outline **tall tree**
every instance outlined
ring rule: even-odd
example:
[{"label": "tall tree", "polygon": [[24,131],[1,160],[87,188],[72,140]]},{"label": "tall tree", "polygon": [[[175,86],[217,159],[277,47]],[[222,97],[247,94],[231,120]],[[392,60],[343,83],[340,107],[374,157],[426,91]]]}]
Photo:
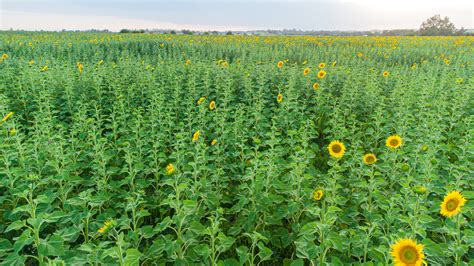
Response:
[{"label": "tall tree", "polygon": [[419,31],[420,35],[426,35],[431,36],[436,35],[440,36],[455,35],[457,32],[455,25],[453,24],[447,16],[443,18],[438,14],[431,17],[422,23]]}]

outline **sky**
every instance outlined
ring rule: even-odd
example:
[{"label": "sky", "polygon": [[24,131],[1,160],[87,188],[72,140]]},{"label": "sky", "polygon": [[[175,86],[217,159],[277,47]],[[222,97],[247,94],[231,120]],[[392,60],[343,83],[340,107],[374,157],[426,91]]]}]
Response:
[{"label": "sky", "polygon": [[31,30],[74,30],[105,29],[116,31],[124,28],[131,29],[165,29],[216,30],[220,31],[231,30],[282,29],[320,30],[352,30],[409,29],[419,28],[421,22],[435,14],[449,17],[456,27],[470,29],[474,28],[474,0],[304,0],[173,0],[24,0],[0,0],[0,29]]}]

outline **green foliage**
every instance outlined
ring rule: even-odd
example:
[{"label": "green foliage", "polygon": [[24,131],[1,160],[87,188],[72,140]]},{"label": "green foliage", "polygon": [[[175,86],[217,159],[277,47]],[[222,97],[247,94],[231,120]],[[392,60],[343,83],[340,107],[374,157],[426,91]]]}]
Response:
[{"label": "green foliage", "polygon": [[[11,33],[0,34],[0,54],[8,55],[0,61],[0,115],[14,114],[0,124],[0,265],[314,265],[386,265],[391,264],[390,247],[398,238],[412,238],[423,244],[427,262],[431,265],[470,265],[474,260],[473,248],[472,135],[472,98],[474,83],[472,72],[473,37],[302,37],[214,36],[83,33]],[[460,190],[468,201],[459,214],[451,219],[440,216],[440,205],[446,192]],[[344,143],[346,151],[340,159],[330,157],[327,146],[333,139]],[[390,149],[385,144],[387,137],[396,134],[404,140],[400,148]],[[378,160],[372,165],[363,164],[363,155],[374,153]],[[313,193],[320,189],[325,194],[318,200],[314,199]],[[316,75],[322,68],[327,74],[323,79]],[[217,104],[213,111],[208,107],[211,101]],[[199,130],[199,137],[193,141],[193,134]],[[276,101],[281,92],[282,102]]]}]

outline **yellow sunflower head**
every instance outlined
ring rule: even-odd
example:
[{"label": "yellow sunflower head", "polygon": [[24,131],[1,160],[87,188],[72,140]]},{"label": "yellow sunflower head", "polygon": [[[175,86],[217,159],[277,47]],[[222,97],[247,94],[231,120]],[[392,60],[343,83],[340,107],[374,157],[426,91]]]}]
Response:
[{"label": "yellow sunflower head", "polygon": [[172,165],[174,164],[169,163],[166,168],[166,173],[169,175],[173,174],[175,170],[174,166]]},{"label": "yellow sunflower head", "polygon": [[326,64],[325,66],[325,63],[321,63],[317,66],[319,66],[319,68],[322,68],[320,69],[325,68]]},{"label": "yellow sunflower head", "polygon": [[403,142],[402,138],[400,136],[396,135],[391,135],[393,136],[388,137],[386,141],[386,146],[390,148],[395,149],[401,146]]},{"label": "yellow sunflower head", "polygon": [[304,75],[308,75],[310,72],[310,68],[305,68],[303,72]]},{"label": "yellow sunflower head", "polygon": [[192,141],[197,141],[198,140],[200,135],[200,131],[198,129],[193,135]]},{"label": "yellow sunflower head", "polygon": [[320,70],[317,75],[319,79],[320,78],[324,78],[326,76],[326,72],[324,70]]},{"label": "yellow sunflower head", "polygon": [[461,211],[461,208],[466,202],[467,201],[459,191],[452,191],[445,196],[443,201],[441,204],[440,213],[444,216],[450,218],[457,214]]},{"label": "yellow sunflower head", "polygon": [[6,116],[5,115],[1,121],[1,122],[5,122],[15,113],[13,112],[9,112]]},{"label": "yellow sunflower head", "polygon": [[336,140],[337,141],[332,141],[328,146],[329,155],[335,158],[341,158],[344,154],[346,149],[343,143]]},{"label": "yellow sunflower head", "polygon": [[198,99],[197,104],[200,105],[206,98],[207,97],[202,97]]},{"label": "yellow sunflower head", "polygon": [[415,185],[417,186],[413,187],[413,191],[418,194],[425,194],[428,190],[425,186],[419,185]]},{"label": "yellow sunflower head", "polygon": [[384,77],[387,77],[391,74],[387,71],[384,71],[383,74]]},{"label": "yellow sunflower head", "polygon": [[8,55],[7,54],[3,54],[2,56],[2,60],[4,60],[8,59]]},{"label": "yellow sunflower head", "polygon": [[313,86],[312,86],[314,90],[317,90],[319,88],[319,84],[318,83],[314,83]]},{"label": "yellow sunflower head", "polygon": [[317,189],[319,190],[315,190],[313,193],[313,199],[317,201],[321,200],[322,196],[323,198],[324,193],[322,189]]},{"label": "yellow sunflower head", "polygon": [[283,99],[283,96],[280,92],[277,97],[277,102],[280,103],[281,103]]},{"label": "yellow sunflower head", "polygon": [[444,59],[444,61],[446,65],[450,65],[450,60],[446,59]]},{"label": "yellow sunflower head", "polygon": [[211,101],[209,105],[209,109],[212,110],[214,110],[216,106],[216,105],[215,101]]},{"label": "yellow sunflower head", "polygon": [[215,139],[214,138],[211,142],[212,147],[213,146],[217,144],[217,140]]},{"label": "yellow sunflower head", "polygon": [[284,62],[283,61],[279,61],[277,64],[278,69],[279,68],[282,68],[284,64]]},{"label": "yellow sunflower head", "polygon": [[423,262],[424,257],[423,250],[424,246],[416,243],[416,241],[409,239],[400,239],[390,248],[392,249],[391,253],[395,266],[421,266]]},{"label": "yellow sunflower head", "polygon": [[189,60],[186,60],[185,65],[190,65],[191,64],[191,60],[187,59]]},{"label": "yellow sunflower head", "polygon": [[368,165],[374,164],[377,160],[376,155],[372,153],[368,153],[363,156],[363,162]]},{"label": "yellow sunflower head", "polygon": [[362,57],[363,55],[363,53],[362,52],[358,52],[357,55],[358,57]]}]

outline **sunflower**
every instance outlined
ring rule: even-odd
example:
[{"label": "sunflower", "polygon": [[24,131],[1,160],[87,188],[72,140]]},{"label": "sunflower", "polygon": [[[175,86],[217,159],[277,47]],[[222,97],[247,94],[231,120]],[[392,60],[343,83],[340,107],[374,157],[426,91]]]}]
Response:
[{"label": "sunflower", "polygon": [[377,160],[376,156],[372,153],[368,153],[363,156],[363,160],[365,164],[369,165],[374,164]]},{"label": "sunflower", "polygon": [[387,77],[391,74],[387,71],[384,71],[383,73],[383,77]]},{"label": "sunflower", "polygon": [[322,198],[324,194],[323,190],[319,189],[313,192],[313,199],[318,201],[322,199],[320,198]]},{"label": "sunflower", "polygon": [[317,74],[318,78],[324,78],[326,76],[326,72],[324,70],[320,70]]},{"label": "sunflower", "polygon": [[109,228],[109,227],[113,225],[112,221],[105,221],[103,226],[97,230],[99,231],[98,232],[102,234],[106,232]]},{"label": "sunflower", "polygon": [[386,146],[390,148],[395,149],[401,146],[403,142],[402,138],[400,136],[396,135],[391,135],[393,136],[388,137],[386,141]]},{"label": "sunflower", "polygon": [[427,192],[428,189],[424,186],[420,185],[416,185],[413,189],[414,192],[419,194],[423,194]]},{"label": "sunflower", "polygon": [[169,163],[166,167],[166,173],[169,175],[173,174],[175,170],[174,166],[172,165],[174,164]]},{"label": "sunflower", "polygon": [[313,86],[312,86],[314,90],[317,90],[319,88],[319,84],[318,83],[314,83]]},{"label": "sunflower", "polygon": [[277,64],[278,69],[279,68],[282,68],[284,64],[284,62],[283,61],[279,61]]},{"label": "sunflower", "polygon": [[444,59],[444,62],[446,65],[450,65],[450,60],[446,59]]},{"label": "sunflower", "polygon": [[77,65],[77,67],[80,73],[82,73],[84,68],[83,64],[78,62]]},{"label": "sunflower", "polygon": [[3,59],[1,60],[5,60],[9,57],[8,56],[7,54],[3,54],[1,58]]},{"label": "sunflower", "polygon": [[325,68],[326,64],[325,66],[325,63],[321,63],[317,66],[319,66],[319,68],[322,68],[320,69]]},{"label": "sunflower", "polygon": [[424,260],[423,261],[424,256],[423,251],[424,246],[416,243],[416,241],[409,239],[400,239],[390,248],[392,249],[391,253],[395,266],[421,266]]},{"label": "sunflower", "polygon": [[1,121],[2,122],[6,122],[14,113],[15,112],[11,112],[9,113],[4,117],[3,118]]},{"label": "sunflower", "polygon": [[36,63],[35,62],[34,60],[30,60],[28,63],[29,66],[31,66]]},{"label": "sunflower", "polygon": [[305,68],[303,72],[304,75],[306,75],[310,73],[310,68]]},{"label": "sunflower", "polygon": [[216,106],[216,105],[215,101],[211,101],[209,105],[209,109],[212,110],[214,110]]},{"label": "sunflower", "polygon": [[185,65],[190,65],[191,64],[191,60],[187,59],[189,60],[186,60]]},{"label": "sunflower", "polygon": [[200,135],[200,131],[198,129],[193,135],[192,141],[197,141],[198,140]]},{"label": "sunflower", "polygon": [[217,140],[215,139],[214,138],[211,142],[212,147],[213,146],[217,144]]},{"label": "sunflower", "polygon": [[457,214],[461,211],[461,208],[466,202],[467,201],[459,191],[452,191],[445,196],[443,201],[440,206],[441,207],[440,212],[443,216],[450,218]]},{"label": "sunflower", "polygon": [[328,150],[331,156],[335,158],[341,158],[344,154],[346,149],[343,143],[340,142],[336,140],[337,141],[332,141],[328,146]]},{"label": "sunflower", "polygon": [[202,97],[198,99],[197,104],[200,105],[206,98],[207,97]]},{"label": "sunflower", "polygon": [[277,97],[277,102],[280,103],[281,103],[283,99],[283,96],[280,92]]},{"label": "sunflower", "polygon": [[48,65],[46,65],[40,70],[43,72],[45,72],[49,70],[49,69]]}]

